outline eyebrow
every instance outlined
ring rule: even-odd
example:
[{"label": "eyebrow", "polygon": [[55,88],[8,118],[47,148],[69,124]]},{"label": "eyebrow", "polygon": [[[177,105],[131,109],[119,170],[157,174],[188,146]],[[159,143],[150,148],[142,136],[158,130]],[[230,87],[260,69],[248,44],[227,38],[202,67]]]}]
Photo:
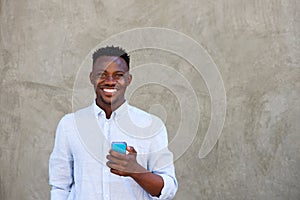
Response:
[{"label": "eyebrow", "polygon": [[[113,75],[115,73],[124,73],[124,74],[130,71],[115,71],[114,73],[113,71]],[[99,74],[107,72],[106,70],[102,71],[104,70],[100,70],[95,73],[98,74]]]}]

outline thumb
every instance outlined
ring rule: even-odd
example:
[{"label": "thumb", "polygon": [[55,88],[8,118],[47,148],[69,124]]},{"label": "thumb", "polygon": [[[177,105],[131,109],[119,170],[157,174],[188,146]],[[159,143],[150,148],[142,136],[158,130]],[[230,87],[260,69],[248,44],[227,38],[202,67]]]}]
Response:
[{"label": "thumb", "polygon": [[135,149],[133,148],[135,147],[129,146],[128,145],[126,150],[130,153],[137,153]]}]

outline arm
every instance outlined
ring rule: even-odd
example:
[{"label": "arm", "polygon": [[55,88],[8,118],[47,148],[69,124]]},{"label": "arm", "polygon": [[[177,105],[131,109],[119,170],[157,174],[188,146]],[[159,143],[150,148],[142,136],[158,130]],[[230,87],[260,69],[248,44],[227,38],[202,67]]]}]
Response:
[{"label": "arm", "polygon": [[51,154],[49,161],[49,183],[52,187],[51,192],[51,200],[67,200],[73,183],[73,160],[67,138],[66,132],[64,131],[63,122],[63,118],[58,125],[56,132],[55,142],[53,151]]},{"label": "arm", "polygon": [[157,175],[148,171],[144,173],[135,173],[130,176],[146,191],[153,196],[159,197],[161,193],[162,189],[164,185],[164,182],[161,176]]},{"label": "arm", "polygon": [[111,172],[118,175],[123,176],[129,176],[133,178],[140,186],[152,196],[152,199],[173,199],[178,188],[178,184],[175,175],[175,171],[173,163],[173,154],[169,151],[168,147],[168,143],[167,132],[165,127],[161,122],[162,127],[158,133],[153,137],[151,139],[151,146],[148,153],[141,156],[147,156],[147,170],[136,161],[136,151],[131,147],[126,150],[130,153],[126,155],[118,153],[114,151],[110,150],[107,156],[108,161],[107,166],[111,168]]},{"label": "arm", "polygon": [[123,176],[129,176],[135,180],[144,190],[153,196],[154,196],[158,197],[161,193],[161,191],[164,185],[164,182],[161,176],[150,172],[143,167],[139,164],[137,163],[136,159],[136,155],[137,153],[133,147],[127,147],[127,151],[130,153],[126,155],[122,154],[121,154],[112,150],[110,150],[108,157],[107,155],[108,163],[107,161],[107,166],[111,168],[111,172],[118,175]]}]

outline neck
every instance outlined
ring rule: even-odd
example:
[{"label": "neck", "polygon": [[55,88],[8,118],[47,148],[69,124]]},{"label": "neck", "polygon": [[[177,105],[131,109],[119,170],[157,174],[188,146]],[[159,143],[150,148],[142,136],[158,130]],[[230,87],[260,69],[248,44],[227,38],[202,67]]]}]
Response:
[{"label": "neck", "polygon": [[99,101],[97,98],[96,101],[97,106],[99,106],[103,111],[104,109],[105,115],[106,113],[106,117],[108,120],[111,116],[112,112],[119,108],[125,101],[125,99],[120,103],[116,103],[110,104],[102,102],[104,101]]}]

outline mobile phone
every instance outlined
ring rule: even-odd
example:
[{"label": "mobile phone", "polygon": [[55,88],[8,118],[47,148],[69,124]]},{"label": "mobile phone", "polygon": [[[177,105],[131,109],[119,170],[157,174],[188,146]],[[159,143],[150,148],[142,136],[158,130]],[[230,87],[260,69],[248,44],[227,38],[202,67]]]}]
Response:
[{"label": "mobile phone", "polygon": [[113,150],[120,153],[125,154],[126,154],[127,143],[125,142],[112,142],[111,146],[112,150]]}]

